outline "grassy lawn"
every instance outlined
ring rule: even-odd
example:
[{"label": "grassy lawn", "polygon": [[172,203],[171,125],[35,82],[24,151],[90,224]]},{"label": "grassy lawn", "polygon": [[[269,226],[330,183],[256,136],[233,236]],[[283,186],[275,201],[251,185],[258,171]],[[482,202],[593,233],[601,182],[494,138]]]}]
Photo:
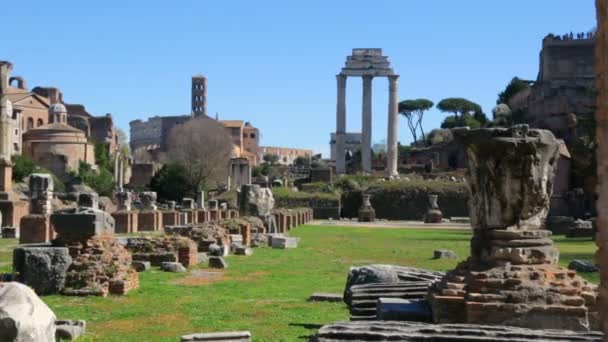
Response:
[{"label": "grassy lawn", "polygon": [[[347,309],[342,303],[306,303],[308,296],[317,291],[342,293],[349,266],[376,263],[388,263],[442,270],[452,269],[459,260],[431,260],[433,249],[450,249],[456,251],[462,260],[468,256],[470,233],[466,231],[354,228],[319,226],[305,226],[292,231],[292,235],[301,237],[299,248],[292,250],[256,249],[252,257],[231,256],[227,258],[229,269],[211,274],[204,267],[192,269],[189,274],[172,274],[153,270],[140,274],[140,288],[122,297],[91,298],[48,296],[42,298],[60,318],[85,319],[88,325],[88,335],[78,341],[177,341],[181,335],[190,333],[235,330],[250,330],[256,341],[283,341],[306,340],[319,326],[333,321],[349,319]],[[588,239],[569,239],[555,237],[562,255],[561,262],[564,266],[573,258],[592,259],[596,246]],[[15,240],[0,240],[0,271],[10,270],[11,248]],[[598,282],[597,275],[585,275],[588,280]]]}]

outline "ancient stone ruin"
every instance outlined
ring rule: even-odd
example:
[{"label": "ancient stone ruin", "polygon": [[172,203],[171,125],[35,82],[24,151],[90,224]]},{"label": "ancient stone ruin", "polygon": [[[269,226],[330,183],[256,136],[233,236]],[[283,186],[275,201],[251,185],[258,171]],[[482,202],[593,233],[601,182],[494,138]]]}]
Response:
[{"label": "ancient stone ruin", "polygon": [[545,130],[529,129],[527,125],[521,125],[506,129],[454,129],[454,136],[465,146],[469,162],[468,176],[471,195],[470,203],[470,213],[473,235],[471,242],[471,257],[460,264],[431,289],[430,298],[434,321],[438,323],[473,323],[506,325],[540,329],[563,329],[585,331],[597,327],[597,288],[580,277],[573,271],[557,266],[559,254],[551,239],[551,232],[544,229],[543,222],[548,212],[554,171],[558,153],[558,143],[552,133]]},{"label": "ancient stone ruin", "polygon": [[443,215],[437,204],[438,196],[436,195],[429,195],[428,197],[429,203],[429,207],[424,219],[425,224],[426,223],[441,223],[443,218]]},{"label": "ancient stone ruin", "polygon": [[131,266],[132,259],[131,254],[113,237],[114,229],[114,219],[107,213],[95,207],[97,194],[81,194],[78,201],[81,206],[57,211],[50,215],[50,222],[58,236],[49,243],[22,245],[15,248],[13,258],[13,279],[30,286],[39,294],[92,295],[123,294],[139,286],[138,276]]}]

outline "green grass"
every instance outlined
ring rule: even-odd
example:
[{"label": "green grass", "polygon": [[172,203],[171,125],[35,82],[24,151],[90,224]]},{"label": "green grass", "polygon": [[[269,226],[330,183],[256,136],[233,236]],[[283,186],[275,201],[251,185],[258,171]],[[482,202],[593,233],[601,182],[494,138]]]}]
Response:
[{"label": "green grass", "polygon": [[[305,340],[321,325],[334,321],[348,319],[348,311],[343,303],[306,303],[309,295],[317,291],[342,293],[349,266],[376,263],[387,263],[421,267],[438,270],[449,270],[468,255],[470,232],[464,231],[364,228],[350,228],[323,226],[305,226],[292,231],[292,235],[301,237],[299,248],[291,250],[257,249],[252,257],[231,256],[227,258],[229,265],[220,281],[204,284],[177,284],[188,275],[166,273],[154,270],[140,274],[140,288],[122,297],[88,298],[57,296],[42,297],[60,318],[87,320],[88,335],[78,341],[176,341],[181,335],[190,333],[235,330],[250,330],[256,341],[290,341]],[[556,241],[562,253],[562,264],[566,266],[571,258],[592,258],[596,248],[592,241],[557,237]],[[454,250],[460,256],[461,260],[431,260],[432,250],[441,248]],[[10,248],[16,241],[0,240],[0,262],[10,262]],[[598,276],[583,274],[588,279],[597,282]],[[11,269],[5,264],[1,270]]]}]

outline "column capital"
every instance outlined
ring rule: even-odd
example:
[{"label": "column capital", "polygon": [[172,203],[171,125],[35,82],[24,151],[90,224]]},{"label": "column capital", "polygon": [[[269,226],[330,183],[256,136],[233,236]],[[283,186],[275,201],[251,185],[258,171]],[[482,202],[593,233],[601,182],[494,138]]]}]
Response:
[{"label": "column capital", "polygon": [[336,77],[336,79],[341,80],[345,80],[348,76],[343,74],[337,74]]},{"label": "column capital", "polygon": [[369,80],[371,81],[372,80],[374,76],[372,75],[363,75],[361,76],[364,81]]},{"label": "column capital", "polygon": [[391,81],[397,81],[399,79],[400,75],[396,74],[394,75],[389,75],[387,76],[390,82]]}]

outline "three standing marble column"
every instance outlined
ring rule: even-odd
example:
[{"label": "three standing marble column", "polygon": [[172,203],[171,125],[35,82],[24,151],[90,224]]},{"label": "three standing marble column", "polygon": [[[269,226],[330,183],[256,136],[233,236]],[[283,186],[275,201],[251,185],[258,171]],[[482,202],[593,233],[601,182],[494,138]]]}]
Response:
[{"label": "three standing marble column", "polygon": [[[397,144],[398,126],[398,81],[399,75],[388,75],[389,85],[388,125],[387,146],[387,177],[397,176],[398,150]],[[372,172],[371,150],[372,122],[372,81],[374,76],[370,75],[362,75],[363,83],[362,122],[362,139],[361,148],[362,172]],[[341,174],[346,173],[345,150],[346,122],[346,85],[347,75],[341,74],[337,74],[337,102],[336,125],[336,173]]]}]

